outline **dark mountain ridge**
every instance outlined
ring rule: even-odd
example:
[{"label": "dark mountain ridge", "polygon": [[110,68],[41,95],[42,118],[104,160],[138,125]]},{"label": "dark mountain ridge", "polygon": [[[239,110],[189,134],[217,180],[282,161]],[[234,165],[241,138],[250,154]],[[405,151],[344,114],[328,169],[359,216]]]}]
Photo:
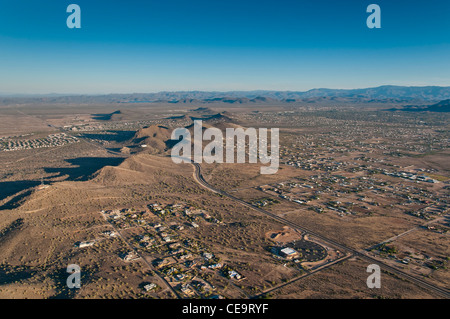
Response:
[{"label": "dark mountain ridge", "polygon": [[407,105],[402,108],[397,108],[389,109],[389,111],[397,111],[418,112],[450,112],[450,99],[447,99],[431,105]]},{"label": "dark mountain ridge", "polygon": [[67,104],[74,103],[81,104],[104,103],[183,103],[187,104],[210,103],[226,103],[233,104],[256,103],[270,103],[315,102],[324,100],[348,102],[379,103],[384,101],[389,103],[396,102],[421,101],[436,102],[441,100],[450,99],[450,87],[432,86],[400,86],[386,85],[372,88],[350,89],[334,89],[320,88],[307,91],[266,91],[262,90],[250,91],[209,92],[203,91],[190,91],[122,94],[90,95],[72,95],[62,96],[58,95],[38,96],[6,96],[0,97],[0,104],[43,103],[62,103]]}]

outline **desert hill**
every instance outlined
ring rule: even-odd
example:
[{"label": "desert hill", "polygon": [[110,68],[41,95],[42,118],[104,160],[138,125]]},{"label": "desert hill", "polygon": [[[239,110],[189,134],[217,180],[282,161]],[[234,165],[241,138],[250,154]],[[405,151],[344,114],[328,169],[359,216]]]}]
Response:
[{"label": "desert hill", "polygon": [[[209,116],[199,117],[191,117],[192,120],[202,120],[203,129],[214,127],[219,129],[225,132],[225,128],[239,128],[241,127],[233,117],[232,113],[226,112],[217,113]],[[190,130],[193,129],[194,124],[192,124],[186,127]]]},{"label": "desert hill", "polygon": [[402,108],[398,108],[388,109],[391,111],[397,111],[418,112],[450,112],[450,99],[447,99],[431,105],[409,105],[405,106]]},{"label": "desert hill", "polygon": [[[124,154],[146,153],[151,154],[167,154],[170,150],[178,141],[170,139],[173,129],[162,125],[152,125],[138,130],[128,142],[128,144],[121,147],[120,151]],[[173,117],[171,120],[180,121],[180,127],[184,127],[188,129],[193,137],[194,131],[194,120],[202,120],[203,130],[214,127],[220,129],[225,135],[225,130],[228,128],[243,128],[236,119],[233,114],[229,112],[225,112],[210,114],[212,110],[205,108],[201,108],[196,110],[199,113],[207,113],[202,116],[190,116],[186,115]],[[191,123],[188,125],[185,123]]]},{"label": "desert hill", "polygon": [[199,107],[190,111],[193,111],[191,112],[203,113],[207,113],[211,114],[216,113],[211,108],[205,107]]},{"label": "desert hill", "polygon": [[139,144],[141,147],[145,146],[146,151],[153,154],[161,153],[167,150],[167,146],[166,142],[170,139],[172,130],[164,126],[158,125],[151,125],[151,126],[143,128],[137,131],[132,141],[133,144]]},{"label": "desert hill", "polygon": [[131,156],[118,166],[105,166],[97,172],[91,181],[97,183],[107,186],[138,184],[152,185],[162,180],[163,180],[167,183],[176,183],[177,176],[181,174],[192,174],[192,167],[188,164],[174,164],[170,157],[153,156],[145,153],[140,153]]},{"label": "desert hill", "polygon": [[191,117],[192,120],[201,120],[205,122],[231,122],[234,120],[230,117],[231,115],[232,114],[223,112],[221,113],[217,113],[215,114],[198,117],[192,116]]}]

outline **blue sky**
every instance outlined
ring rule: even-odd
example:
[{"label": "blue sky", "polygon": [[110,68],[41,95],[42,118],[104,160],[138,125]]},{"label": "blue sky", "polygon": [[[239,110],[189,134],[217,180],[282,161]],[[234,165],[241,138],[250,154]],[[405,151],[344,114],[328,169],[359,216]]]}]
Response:
[{"label": "blue sky", "polygon": [[[338,88],[361,88],[387,84],[402,85],[450,85],[450,1],[424,0],[341,0],[337,1],[309,0],[280,0],[276,1],[254,0],[211,0],[207,1],[151,0],[108,1],[104,0],[0,0],[0,93],[84,93],[93,94],[190,90],[306,90],[319,87]],[[368,29],[366,8],[371,2],[381,6],[381,29]],[[73,2],[81,7],[81,29],[68,29],[66,8]]]}]

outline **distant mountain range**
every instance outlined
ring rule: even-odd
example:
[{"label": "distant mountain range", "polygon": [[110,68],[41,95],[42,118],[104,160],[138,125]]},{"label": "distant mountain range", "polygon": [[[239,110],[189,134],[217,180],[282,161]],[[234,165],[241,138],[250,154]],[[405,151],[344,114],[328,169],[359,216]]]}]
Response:
[{"label": "distant mountain range", "polygon": [[186,104],[207,103],[217,103],[244,104],[251,103],[266,104],[283,102],[284,103],[314,103],[322,101],[338,102],[375,103],[415,103],[419,101],[430,102],[436,102],[443,100],[450,99],[450,87],[431,86],[419,87],[395,86],[388,85],[371,88],[353,89],[330,89],[322,88],[305,91],[240,91],[218,92],[194,91],[147,93],[93,95],[65,95],[13,96],[0,96],[0,104],[27,103],[78,103],[82,104],[99,103],[182,103]]}]

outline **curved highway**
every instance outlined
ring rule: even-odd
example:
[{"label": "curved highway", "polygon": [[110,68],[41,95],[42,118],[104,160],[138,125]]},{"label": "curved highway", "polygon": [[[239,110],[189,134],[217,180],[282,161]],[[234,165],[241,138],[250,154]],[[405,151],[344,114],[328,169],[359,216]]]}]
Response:
[{"label": "curved highway", "polygon": [[198,163],[192,162],[191,163],[195,168],[194,176],[196,181],[205,188],[211,191],[231,199],[245,206],[268,216],[280,222],[293,228],[309,234],[321,240],[325,243],[329,243],[334,246],[344,251],[352,254],[373,263],[377,264],[386,271],[396,274],[422,287],[427,289],[444,298],[450,298],[450,291],[448,290],[434,285],[386,264],[359,251],[345,246],[331,239],[325,237],[317,233],[286,219],[268,211],[262,209],[234,196],[211,185],[205,180],[201,172],[201,167]]}]

